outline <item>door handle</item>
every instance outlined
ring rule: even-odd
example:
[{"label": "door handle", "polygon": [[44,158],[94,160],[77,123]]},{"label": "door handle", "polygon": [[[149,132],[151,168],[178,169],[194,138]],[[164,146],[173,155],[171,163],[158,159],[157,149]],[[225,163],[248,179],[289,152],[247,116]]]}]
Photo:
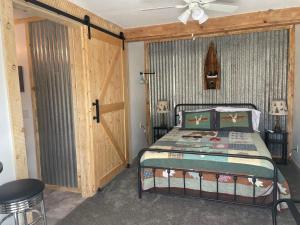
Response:
[{"label": "door handle", "polygon": [[95,106],[96,111],[96,115],[94,117],[93,115],[93,120],[96,120],[97,123],[100,123],[100,115],[99,104],[99,100],[97,99],[96,98],[95,102],[92,103],[92,106]]}]

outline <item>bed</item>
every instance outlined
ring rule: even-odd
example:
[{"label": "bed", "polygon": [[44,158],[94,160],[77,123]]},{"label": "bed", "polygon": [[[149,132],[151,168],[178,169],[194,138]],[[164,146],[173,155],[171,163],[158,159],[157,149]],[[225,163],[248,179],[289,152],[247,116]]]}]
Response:
[{"label": "bed", "polygon": [[[138,187],[139,197],[141,198],[143,192],[155,192],[173,195],[178,195],[201,198],[217,201],[262,207],[272,207],[278,199],[286,198],[290,198],[289,188],[287,182],[273,161],[267,148],[258,132],[240,132],[233,130],[192,130],[174,127],[171,131],[148,148],[144,149],[139,153],[138,160]],[[200,108],[214,107],[227,104],[181,104],[175,106],[174,113],[174,124],[176,124],[179,116],[179,110],[191,106]],[[229,104],[231,106],[238,107],[243,107],[256,109],[256,106],[252,104]]]}]

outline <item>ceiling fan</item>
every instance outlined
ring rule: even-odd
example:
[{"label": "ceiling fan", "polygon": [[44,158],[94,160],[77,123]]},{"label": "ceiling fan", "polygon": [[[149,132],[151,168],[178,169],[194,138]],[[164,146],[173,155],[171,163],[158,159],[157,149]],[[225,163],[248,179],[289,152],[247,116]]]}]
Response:
[{"label": "ceiling fan", "polygon": [[223,4],[218,4],[212,3],[218,1],[216,0],[182,0],[186,3],[183,5],[169,6],[163,7],[149,8],[145,9],[141,9],[141,11],[145,11],[156,10],[171,8],[186,9],[178,18],[182,23],[186,24],[190,16],[192,16],[192,19],[195,20],[199,21],[199,25],[207,21],[208,17],[205,11],[206,10],[211,10],[216,11],[225,12],[229,13],[234,11],[237,10],[238,6]]}]

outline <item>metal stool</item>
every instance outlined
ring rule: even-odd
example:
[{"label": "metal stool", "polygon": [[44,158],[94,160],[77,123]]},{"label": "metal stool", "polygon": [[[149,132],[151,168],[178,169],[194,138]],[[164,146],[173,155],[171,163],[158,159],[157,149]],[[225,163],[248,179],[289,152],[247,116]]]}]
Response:
[{"label": "metal stool", "polygon": [[[21,214],[24,219],[24,224],[27,225],[34,224],[42,220],[43,225],[47,225],[46,218],[45,208],[43,198],[43,191],[45,187],[44,183],[38,180],[32,179],[24,179],[10,182],[0,186],[0,214],[8,214],[0,221],[0,225],[2,225],[5,221],[11,217],[15,217],[14,218],[15,225],[19,225],[19,215]],[[32,213],[32,221],[28,224],[27,214],[28,212]],[[41,210],[36,210],[37,206],[39,206]]]}]

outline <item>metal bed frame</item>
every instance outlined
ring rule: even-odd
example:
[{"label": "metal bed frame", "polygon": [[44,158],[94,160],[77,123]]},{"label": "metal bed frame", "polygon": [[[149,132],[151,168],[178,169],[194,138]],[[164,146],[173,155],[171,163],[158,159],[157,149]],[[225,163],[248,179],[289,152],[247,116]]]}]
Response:
[{"label": "metal bed frame", "polygon": [[[274,161],[268,157],[260,156],[254,156],[239,154],[229,154],[223,153],[203,152],[193,151],[175,150],[170,150],[156,149],[144,148],[139,152],[138,157],[138,192],[139,198],[142,198],[142,192],[152,192],[157,193],[155,170],[166,170],[168,174],[168,184],[167,193],[162,194],[179,195],[171,192],[170,177],[170,171],[173,170],[178,171],[182,171],[183,177],[183,192],[182,196],[193,197],[214,201],[228,203],[266,208],[273,208],[277,201],[277,192],[278,170],[276,165]],[[172,153],[200,155],[205,155],[219,157],[241,158],[265,160],[271,163],[274,169],[273,176],[272,178],[268,177],[262,177],[250,175],[245,175],[223,172],[213,172],[190,169],[184,169],[167,167],[145,166],[141,164],[141,158],[145,152]],[[272,197],[271,203],[256,203],[256,183],[257,179],[272,180],[273,184]],[[248,202],[238,201],[237,188],[237,180],[240,178],[248,178],[252,179],[253,185],[252,201]],[[219,187],[219,178],[221,175],[232,176],[234,183],[233,193],[232,191],[233,199],[231,200],[224,200],[220,198]],[[216,178],[216,193],[214,198],[203,197],[202,182],[202,173],[208,173],[215,174]],[[186,178],[185,176],[187,172],[193,172],[199,174],[199,191],[198,196],[190,196],[186,195]],[[181,107],[192,106],[235,106],[250,107],[254,109],[258,109],[255,105],[248,103],[225,103],[223,104],[179,104],[175,106],[174,111],[174,119],[175,125],[177,121],[178,114],[177,110]],[[142,169],[152,169],[153,175],[153,188],[150,190],[144,191],[142,187],[142,179],[141,175]]]},{"label": "metal bed frame", "polygon": [[286,203],[287,204],[291,214],[295,221],[297,225],[300,225],[300,214],[295,204],[300,204],[300,202],[299,200],[285,199],[281,199],[276,202],[273,207],[272,214],[273,225],[277,225],[277,206],[282,203]]}]

